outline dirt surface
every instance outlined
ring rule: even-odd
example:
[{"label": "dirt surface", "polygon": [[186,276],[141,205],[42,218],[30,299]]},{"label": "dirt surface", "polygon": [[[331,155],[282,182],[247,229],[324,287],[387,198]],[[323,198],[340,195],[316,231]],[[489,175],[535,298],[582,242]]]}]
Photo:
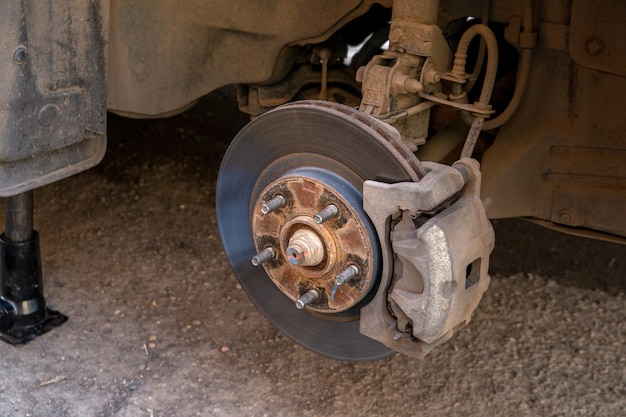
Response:
[{"label": "dirt surface", "polygon": [[109,117],[109,150],[103,163],[92,170],[36,191],[36,227],[40,231],[47,302],[70,317],[68,323],[18,349],[1,343],[0,416],[329,416],[618,416],[626,414],[626,247],[562,235],[519,220],[496,222],[497,246],[492,259],[492,284],[469,325],[422,361],[398,355],[376,363],[348,364],[316,356],[282,336],[253,308],[231,271],[220,244],[214,207],[215,183],[220,160],[230,140],[246,120],[234,107],[234,99],[226,89],[210,96],[187,113],[167,120],[136,121]]}]

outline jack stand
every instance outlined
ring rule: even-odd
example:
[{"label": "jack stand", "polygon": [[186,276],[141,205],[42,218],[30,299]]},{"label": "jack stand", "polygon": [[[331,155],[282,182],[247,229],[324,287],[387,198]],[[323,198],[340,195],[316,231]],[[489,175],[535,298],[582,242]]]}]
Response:
[{"label": "jack stand", "polygon": [[13,345],[21,345],[28,342],[65,322],[68,318],[60,313],[47,308],[43,293],[43,284],[38,233],[33,228],[33,191],[28,191],[6,199],[5,214],[5,232],[0,237],[0,340]]}]

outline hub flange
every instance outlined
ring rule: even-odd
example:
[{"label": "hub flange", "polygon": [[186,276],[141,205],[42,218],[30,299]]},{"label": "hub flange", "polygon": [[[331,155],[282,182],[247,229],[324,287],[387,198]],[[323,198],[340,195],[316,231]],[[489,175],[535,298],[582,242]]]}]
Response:
[{"label": "hub flange", "polygon": [[[278,255],[274,261],[265,263],[264,268],[275,285],[290,299],[294,302],[310,290],[316,290],[319,296],[306,307],[320,313],[334,313],[346,311],[358,304],[369,292],[379,269],[379,251],[376,236],[361,206],[352,206],[359,198],[359,192],[348,183],[333,174],[321,171],[308,172],[300,170],[292,176],[281,178],[268,186],[262,193],[255,206],[252,222],[252,230],[256,248],[259,253],[269,246],[276,248]],[[352,264],[358,268],[359,274],[344,285],[336,286],[335,278]],[[267,201],[272,201],[280,196],[286,201],[281,209],[265,214],[263,208]],[[326,212],[336,213],[320,223],[315,218],[329,206],[335,209]],[[326,178],[324,183],[314,177]]]}]

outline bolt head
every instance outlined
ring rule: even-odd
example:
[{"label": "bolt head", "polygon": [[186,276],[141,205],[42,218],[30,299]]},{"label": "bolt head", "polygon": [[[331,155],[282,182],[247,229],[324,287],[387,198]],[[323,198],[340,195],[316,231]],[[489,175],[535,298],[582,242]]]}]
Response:
[{"label": "bolt head", "polygon": [[585,48],[588,55],[593,57],[598,56],[602,53],[604,49],[604,45],[601,39],[597,37],[590,37],[586,42],[585,44]]},{"label": "bolt head", "polygon": [[573,212],[567,209],[564,209],[559,212],[558,219],[560,223],[565,224],[572,224],[574,221],[575,217]]}]

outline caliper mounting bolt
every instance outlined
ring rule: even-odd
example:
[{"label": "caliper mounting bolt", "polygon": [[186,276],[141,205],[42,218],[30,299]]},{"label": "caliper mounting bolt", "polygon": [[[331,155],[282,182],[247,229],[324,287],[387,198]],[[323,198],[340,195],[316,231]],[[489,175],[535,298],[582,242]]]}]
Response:
[{"label": "caliper mounting bolt", "polygon": [[267,248],[258,253],[252,258],[251,262],[253,266],[257,267],[264,263],[269,261],[275,259],[276,255],[276,250],[272,247],[267,247]]},{"label": "caliper mounting bolt", "polygon": [[314,289],[312,289],[307,292],[299,298],[296,300],[295,305],[297,309],[301,310],[303,309],[314,302],[318,299],[320,295],[318,291]]},{"label": "caliper mounting bolt", "polygon": [[270,200],[264,203],[261,208],[261,212],[264,214],[268,214],[273,212],[281,208],[285,205],[285,199],[282,195],[278,195],[276,196]]},{"label": "caliper mounting bolt", "polygon": [[313,216],[314,222],[317,224],[321,224],[330,219],[338,215],[339,211],[335,205],[331,204],[320,211]]},{"label": "caliper mounting bolt", "polygon": [[339,286],[343,285],[349,281],[357,277],[360,272],[358,267],[354,265],[350,265],[336,276],[335,281],[336,285]]}]

